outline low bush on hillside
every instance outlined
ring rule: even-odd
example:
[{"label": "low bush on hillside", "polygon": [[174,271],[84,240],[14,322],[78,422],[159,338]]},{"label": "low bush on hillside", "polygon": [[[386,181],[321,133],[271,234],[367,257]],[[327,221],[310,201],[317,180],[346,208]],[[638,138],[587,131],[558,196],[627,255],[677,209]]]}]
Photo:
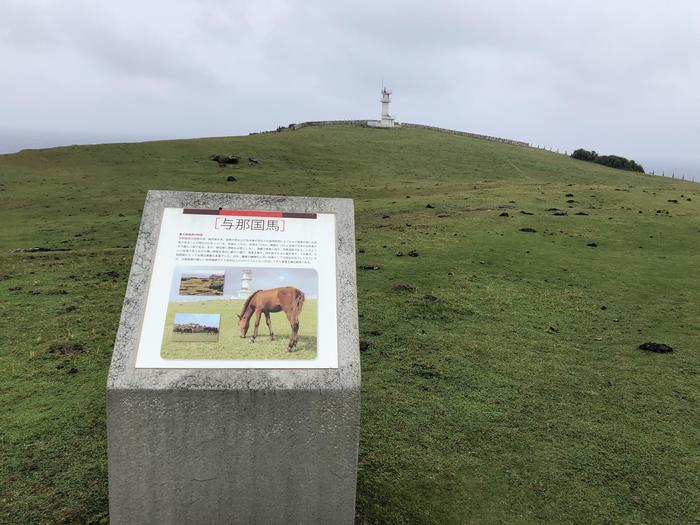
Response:
[{"label": "low bush on hillside", "polygon": [[572,158],[586,161],[593,162],[613,168],[644,173],[644,168],[639,164],[632,160],[616,155],[604,155],[600,156],[594,151],[590,151],[583,149],[576,149],[571,155]]}]

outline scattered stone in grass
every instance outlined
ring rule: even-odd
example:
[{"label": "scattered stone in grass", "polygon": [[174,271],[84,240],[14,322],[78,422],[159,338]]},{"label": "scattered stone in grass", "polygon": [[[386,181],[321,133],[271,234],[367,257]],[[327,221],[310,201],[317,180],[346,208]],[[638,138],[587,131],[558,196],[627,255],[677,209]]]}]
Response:
[{"label": "scattered stone in grass", "polygon": [[382,331],[378,330],[372,330],[370,333],[370,335],[375,336],[380,336],[382,335]]},{"label": "scattered stone in grass", "polygon": [[395,256],[400,257],[404,256],[404,253],[401,251],[397,251],[399,252],[396,252]]},{"label": "scattered stone in grass", "polygon": [[447,275],[449,276],[453,276],[454,274],[454,272],[448,272]]},{"label": "scattered stone in grass", "polygon": [[98,273],[96,277],[101,278],[105,281],[110,280],[115,283],[118,279],[120,275],[118,272],[111,270],[113,271],[102,272]]},{"label": "scattered stone in grass", "polygon": [[74,374],[78,373],[78,369],[74,367],[71,367],[68,371],[69,374]]},{"label": "scattered stone in grass", "polygon": [[449,217],[449,214],[438,214],[437,217],[440,218],[444,218]]},{"label": "scattered stone in grass", "polygon": [[235,182],[237,179],[235,177],[231,175],[232,176],[228,176],[226,180],[228,182]]},{"label": "scattered stone in grass", "polygon": [[519,231],[524,232],[537,232],[537,230],[533,228],[529,227],[524,227],[526,228],[520,228]]},{"label": "scattered stone in grass", "polygon": [[438,297],[435,296],[430,294],[427,294],[423,296],[422,299],[427,302],[436,302],[439,300]]},{"label": "scattered stone in grass", "polygon": [[418,257],[419,255],[419,253],[414,249],[408,252],[408,256],[413,257]]},{"label": "scattered stone in grass", "polygon": [[570,204],[575,203],[576,201],[572,199],[568,199],[566,202]]},{"label": "scattered stone in grass", "polygon": [[365,270],[379,270],[382,268],[378,265],[374,264],[363,264],[359,266],[360,269]]},{"label": "scattered stone in grass", "polygon": [[533,213],[527,211],[521,210],[520,213],[526,215],[533,215]]},{"label": "scattered stone in grass", "polygon": [[82,353],[86,351],[85,346],[80,342],[74,342],[66,342],[54,344],[48,347],[46,351],[47,353],[55,355],[74,355]]},{"label": "scattered stone in grass", "polygon": [[574,215],[584,216],[588,216],[589,214],[585,212],[578,212]]},{"label": "scattered stone in grass", "polygon": [[692,201],[692,199],[690,198],[686,198],[686,201]]},{"label": "scattered stone in grass", "polygon": [[496,208],[499,209],[510,209],[514,208],[514,206],[507,204],[503,204],[501,205],[497,205]]},{"label": "scattered stone in grass", "polygon": [[498,216],[503,217],[509,217],[509,213],[507,212],[503,212]]},{"label": "scattered stone in grass", "polygon": [[261,164],[261,161],[260,161],[254,157],[250,156],[252,157],[248,157],[249,162],[250,162],[257,165],[257,164]]},{"label": "scattered stone in grass", "polygon": [[575,196],[571,193],[568,193],[564,196],[568,197],[572,197]]},{"label": "scattered stone in grass", "polygon": [[6,274],[0,274],[0,281],[4,281],[10,279],[10,276]]},{"label": "scattered stone in grass", "polygon": [[600,308],[602,310],[606,310],[607,308],[607,306],[603,305],[601,305]]},{"label": "scattered stone in grass", "polygon": [[433,205],[429,204],[427,204],[426,207],[428,209],[433,209],[434,207]]},{"label": "scattered stone in grass", "polygon": [[670,346],[665,344],[652,342],[647,342],[639,345],[638,349],[645,350],[658,353],[669,353],[673,351],[673,348]]},{"label": "scattered stone in grass", "polygon": [[63,312],[68,313],[73,312],[77,310],[77,307],[73,305],[68,305],[70,306],[66,306],[63,310]]},{"label": "scattered stone in grass", "polygon": [[643,212],[644,211],[640,210],[639,209],[638,214],[642,214]]},{"label": "scattered stone in grass", "polygon": [[67,291],[60,289],[55,289],[53,290],[49,290],[45,292],[47,296],[48,295],[67,295],[68,293]]},{"label": "scattered stone in grass", "polygon": [[565,211],[560,211],[552,213],[553,216],[566,216],[569,214]]},{"label": "scattered stone in grass", "polygon": [[551,212],[561,211],[557,208],[549,208],[547,209],[546,210],[546,211]]},{"label": "scattered stone in grass", "polygon": [[597,243],[593,242],[587,244],[588,247],[596,247],[598,246]]},{"label": "scattered stone in grass", "polygon": [[14,252],[30,253],[43,252],[60,252],[71,251],[71,248],[56,248],[41,246],[36,246],[29,248],[19,248],[14,250]]},{"label": "scattered stone in grass", "polygon": [[384,214],[383,216],[382,214],[382,219],[386,219],[390,218],[390,215],[386,214]]},{"label": "scattered stone in grass", "polygon": [[674,203],[678,203],[678,200],[676,199],[670,199],[668,200],[667,201],[667,202]]},{"label": "scattered stone in grass", "polygon": [[616,318],[612,320],[613,322],[618,323],[619,321],[620,320]]},{"label": "scattered stone in grass", "polygon": [[400,291],[410,291],[412,292],[416,290],[416,287],[408,283],[398,283],[393,286],[394,291],[395,290]]},{"label": "scattered stone in grass", "polygon": [[368,341],[364,340],[360,340],[359,343],[359,348],[361,352],[363,352],[367,350],[369,348],[370,344]]},{"label": "scattered stone in grass", "polygon": [[357,251],[360,253],[365,253],[365,249],[363,248],[361,248]]},{"label": "scattered stone in grass", "polygon": [[556,325],[552,325],[548,327],[551,332],[558,333],[559,331],[559,327]]}]

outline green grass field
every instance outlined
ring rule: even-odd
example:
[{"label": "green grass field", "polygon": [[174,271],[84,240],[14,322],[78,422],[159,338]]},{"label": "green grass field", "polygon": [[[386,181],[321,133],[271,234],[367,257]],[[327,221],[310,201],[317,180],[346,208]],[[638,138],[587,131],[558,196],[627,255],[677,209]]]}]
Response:
[{"label": "green grass field", "polygon": [[[317,300],[306,299],[299,320],[299,339],[294,352],[287,352],[287,346],[291,333],[291,327],[283,311],[271,314],[271,322],[275,339],[271,342],[264,315],[261,319],[257,339],[251,343],[254,328],[255,316],[251,320],[247,339],[240,338],[237,314],[241,312],[244,300],[222,300],[179,302],[170,303],[167,311],[161,357],[169,359],[314,359],[316,355],[317,333]],[[175,340],[173,336],[173,325],[175,313],[220,314],[220,332],[217,337],[218,341],[204,343]]]},{"label": "green grass field", "polygon": [[[203,342],[208,343],[215,343],[219,341],[219,334],[195,333],[175,333],[171,332],[167,332],[167,345],[172,342],[183,343],[199,343]],[[196,348],[200,345],[196,345],[192,348]]]},{"label": "green grass field", "polygon": [[[342,126],[242,137],[59,148],[0,156],[0,449],[0,523],[98,523],[107,521],[105,383],[145,194],[150,189],[353,197],[356,208],[358,264],[380,265],[380,270],[357,270],[361,338],[370,344],[362,354],[363,401],[357,500],[357,523],[405,524],[472,523],[697,523],[700,515],[700,334],[700,184],[613,170],[542,151],[416,129],[378,130]],[[220,168],[206,157],[215,153],[254,156],[263,163]],[[82,342],[85,352],[64,356],[46,352],[49,345],[70,341]],[[653,354],[636,349],[647,340],[673,345],[672,354]],[[63,251],[26,251],[34,246]],[[416,249],[418,257],[395,256]],[[550,208],[565,210],[567,215],[553,215]]]}]

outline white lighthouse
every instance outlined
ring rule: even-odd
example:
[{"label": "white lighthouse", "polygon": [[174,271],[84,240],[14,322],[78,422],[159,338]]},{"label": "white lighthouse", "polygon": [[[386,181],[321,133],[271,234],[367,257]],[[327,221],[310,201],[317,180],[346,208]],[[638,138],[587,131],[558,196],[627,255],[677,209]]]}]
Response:
[{"label": "white lighthouse", "polygon": [[372,120],[368,121],[368,125],[373,127],[392,128],[398,125],[394,122],[394,118],[389,111],[389,107],[391,100],[392,90],[383,87],[381,93],[381,120]]},{"label": "white lighthouse", "polygon": [[252,270],[246,269],[242,271],[241,278],[241,287],[239,291],[238,298],[240,299],[244,299],[248,298],[251,294],[250,284],[252,280]]}]

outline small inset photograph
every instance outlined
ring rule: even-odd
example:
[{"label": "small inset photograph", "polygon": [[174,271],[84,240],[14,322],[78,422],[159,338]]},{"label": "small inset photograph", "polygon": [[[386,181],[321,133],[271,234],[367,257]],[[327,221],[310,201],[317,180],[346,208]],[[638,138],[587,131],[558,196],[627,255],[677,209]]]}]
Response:
[{"label": "small inset photograph", "polygon": [[224,292],[224,273],[194,272],[190,272],[181,274],[179,285],[179,295],[194,296],[221,296]]},{"label": "small inset photograph", "polygon": [[220,314],[184,313],[176,313],[174,319],[171,340],[175,342],[218,342],[219,338]]}]

